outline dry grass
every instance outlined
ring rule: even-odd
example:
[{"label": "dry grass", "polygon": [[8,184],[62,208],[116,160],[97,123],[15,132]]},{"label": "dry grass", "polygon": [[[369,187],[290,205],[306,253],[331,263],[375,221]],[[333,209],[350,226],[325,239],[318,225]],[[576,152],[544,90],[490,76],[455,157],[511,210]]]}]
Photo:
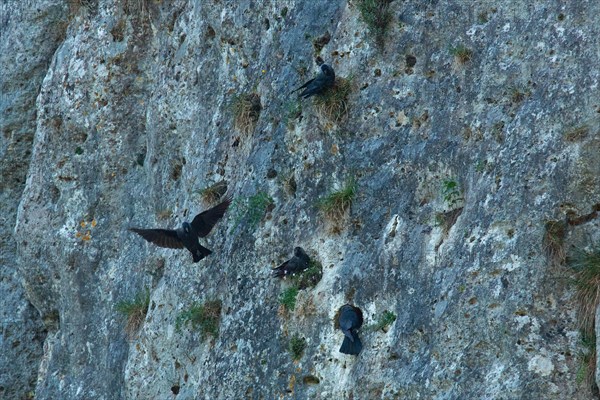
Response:
[{"label": "dry grass", "polygon": [[566,254],[564,242],[568,225],[563,221],[548,221],[545,225],[545,230],[543,242],[544,251],[550,266],[558,266],[563,264],[566,259]]},{"label": "dry grass", "polygon": [[340,220],[350,208],[357,191],[357,186],[354,178],[347,179],[343,188],[330,194],[319,200],[318,206],[322,213],[328,218],[333,221]]},{"label": "dry grass", "polygon": [[259,119],[262,108],[259,94],[253,92],[253,93],[239,95],[234,98],[231,105],[234,119],[234,127],[241,133],[247,134],[253,131]]},{"label": "dry grass", "polygon": [[450,53],[455,57],[456,61],[460,64],[465,64],[470,61],[471,61],[473,55],[473,51],[463,45],[459,45],[450,49]]},{"label": "dry grass", "polygon": [[578,141],[584,139],[589,134],[590,128],[588,125],[583,125],[572,128],[565,132],[564,136],[565,140],[570,141]]},{"label": "dry grass", "polygon": [[336,123],[341,122],[346,116],[348,112],[348,97],[352,90],[352,78],[341,78],[337,77],[333,87],[321,94],[315,96],[314,104],[319,118]]},{"label": "dry grass", "polygon": [[192,328],[201,332],[201,334],[205,336],[210,335],[215,338],[218,336],[221,314],[222,302],[219,300],[212,300],[204,302],[203,304],[196,304],[187,310],[180,313],[176,321],[176,329],[179,331],[183,325],[191,324]]},{"label": "dry grass", "polygon": [[585,336],[590,337],[595,334],[595,313],[597,308],[600,303],[600,245],[594,249],[589,251],[583,250],[576,250],[574,254],[569,257],[569,266],[575,270],[575,276],[574,281],[577,291],[578,311],[580,328]]},{"label": "dry grass", "polygon": [[227,190],[227,184],[224,180],[216,183],[201,190],[200,194],[203,200],[206,204],[211,205],[217,203],[226,192]]}]

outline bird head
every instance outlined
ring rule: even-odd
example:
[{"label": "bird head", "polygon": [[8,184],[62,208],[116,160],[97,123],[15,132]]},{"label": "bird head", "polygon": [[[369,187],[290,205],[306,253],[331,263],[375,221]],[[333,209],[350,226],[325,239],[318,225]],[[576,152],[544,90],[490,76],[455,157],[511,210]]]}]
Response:
[{"label": "bird head", "polygon": [[304,250],[300,247],[295,247],[294,250],[294,255],[299,257],[305,254]]},{"label": "bird head", "polygon": [[190,234],[191,232],[191,227],[190,223],[186,222],[184,222],[182,228],[183,226],[183,229],[186,234]]},{"label": "bird head", "polygon": [[322,64],[321,67],[321,69],[324,75],[332,77],[336,77],[335,76],[334,70],[330,66],[326,64]]}]

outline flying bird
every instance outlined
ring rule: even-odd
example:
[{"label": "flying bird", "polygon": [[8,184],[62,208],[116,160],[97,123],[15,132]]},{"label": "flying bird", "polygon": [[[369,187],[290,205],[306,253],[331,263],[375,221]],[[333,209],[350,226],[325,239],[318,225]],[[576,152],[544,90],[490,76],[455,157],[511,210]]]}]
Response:
[{"label": "flying bird", "polygon": [[360,309],[349,304],[340,307],[338,319],[339,327],[345,335],[344,340],[339,351],[342,353],[352,355],[358,355],[362,349],[362,343],[358,335],[357,330],[363,325],[363,317],[362,312]]},{"label": "flying bird", "polygon": [[301,89],[305,89],[298,95],[305,99],[316,94],[319,94],[330,88],[334,86],[335,80],[335,74],[333,69],[329,65],[325,64],[321,64],[321,70],[322,72],[318,74],[316,78],[311,79],[298,88],[292,91],[290,94],[295,92]]},{"label": "flying bird", "polygon": [[310,258],[301,247],[295,247],[294,252],[294,256],[277,267],[272,269],[272,276],[274,277],[283,278],[289,275],[293,275],[303,271],[309,267]]},{"label": "flying bird", "polygon": [[223,216],[230,204],[232,199],[229,197],[222,202],[214,207],[204,211],[194,217],[191,223],[183,222],[182,227],[175,230],[161,229],[147,229],[129,228],[129,230],[138,234],[148,241],[160,247],[176,249],[180,249],[187,248],[192,254],[194,263],[201,260],[212,253],[212,251],[200,245],[198,238],[207,236],[215,225]]}]

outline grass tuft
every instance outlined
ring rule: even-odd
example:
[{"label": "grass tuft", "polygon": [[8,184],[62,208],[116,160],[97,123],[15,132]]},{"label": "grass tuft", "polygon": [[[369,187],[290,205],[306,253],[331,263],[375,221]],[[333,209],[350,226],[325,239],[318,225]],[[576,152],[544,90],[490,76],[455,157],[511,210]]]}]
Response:
[{"label": "grass tuft", "polygon": [[590,128],[588,125],[583,125],[572,128],[565,132],[564,137],[565,140],[570,141],[578,141],[583,139],[589,134]]},{"label": "grass tuft", "polygon": [[284,290],[281,294],[279,299],[280,303],[284,308],[285,310],[290,312],[293,311],[296,305],[296,300],[298,293],[299,289],[295,286],[291,286]]},{"label": "grass tuft", "polygon": [[242,133],[247,134],[253,131],[259,119],[262,108],[261,104],[260,97],[257,93],[253,92],[254,93],[242,94],[235,97],[234,98],[231,105],[233,114],[235,128]]},{"label": "grass tuft", "polygon": [[471,61],[473,53],[473,51],[463,45],[458,45],[458,46],[450,48],[450,52],[460,64],[465,64],[470,61]]},{"label": "grass tuft", "polygon": [[118,312],[124,314],[127,318],[126,332],[130,339],[134,338],[137,334],[146,316],[150,302],[150,293],[149,289],[145,289],[144,291],[137,294],[134,300],[130,301],[120,301],[115,307]]},{"label": "grass tuft", "polygon": [[301,290],[309,288],[316,286],[321,279],[323,274],[322,264],[318,261],[311,259],[309,263],[309,267],[301,273],[292,276],[291,278],[294,286]]},{"label": "grass tuft", "polygon": [[564,241],[567,231],[567,223],[564,221],[553,221],[555,220],[546,222],[545,227],[545,231],[543,239],[543,246],[548,262],[553,266],[562,265],[566,259],[566,254]]},{"label": "grass tuft", "polygon": [[460,189],[459,185],[456,180],[452,179],[445,179],[442,184],[442,194],[444,202],[446,203],[449,209],[454,209],[464,200]]},{"label": "grass tuft", "polygon": [[259,191],[254,196],[235,198],[230,207],[234,222],[232,232],[244,221],[247,223],[250,228],[255,228],[265,215],[269,211],[274,207],[274,202],[273,198],[263,191]]},{"label": "grass tuft", "polygon": [[192,329],[200,331],[202,335],[212,335],[215,339],[218,335],[221,313],[222,304],[220,300],[211,300],[200,304],[196,304],[187,310],[180,313],[176,320],[176,329],[179,331],[181,327],[191,322]]},{"label": "grass tuft", "polygon": [[348,97],[352,90],[352,78],[341,78],[337,77],[335,81],[334,86],[325,92],[315,96],[314,104],[319,116],[334,123],[339,123],[344,119],[348,111]]},{"label": "grass tuft", "polygon": [[387,332],[390,325],[395,321],[397,317],[396,316],[393,312],[386,310],[380,316],[377,321],[371,328],[371,330],[376,331],[382,330],[385,332]]},{"label": "grass tuft", "polygon": [[573,255],[569,257],[569,265],[575,272],[574,283],[577,291],[578,311],[580,327],[583,333],[584,337],[590,337],[595,334],[595,313],[597,308],[600,303],[600,246],[596,246],[596,248],[588,251],[579,249]]},{"label": "grass tuft", "polygon": [[288,346],[288,350],[291,355],[293,360],[297,361],[302,357],[307,346],[306,339],[298,335],[294,335],[290,340]]},{"label": "grass tuft", "polygon": [[595,335],[587,335],[581,331],[581,339],[580,343],[581,349],[578,355],[579,363],[579,367],[576,374],[576,381],[579,385],[585,383],[593,392],[598,389],[595,382],[595,375],[597,358],[596,353],[596,339]]},{"label": "grass tuft", "polygon": [[319,209],[323,212],[324,215],[333,220],[337,220],[343,217],[346,212],[348,211],[351,206],[357,191],[357,185],[354,178],[350,178],[346,180],[343,188],[337,191],[331,193],[325,197],[319,200],[318,205]]},{"label": "grass tuft", "polygon": [[205,203],[210,205],[211,204],[217,203],[226,192],[227,190],[227,183],[223,180],[212,185],[200,190],[200,195]]},{"label": "grass tuft", "polygon": [[392,19],[392,14],[390,10],[390,5],[393,0],[359,0],[357,4],[362,19],[368,27],[370,33],[374,38],[376,43],[380,48],[384,46],[385,37]]}]

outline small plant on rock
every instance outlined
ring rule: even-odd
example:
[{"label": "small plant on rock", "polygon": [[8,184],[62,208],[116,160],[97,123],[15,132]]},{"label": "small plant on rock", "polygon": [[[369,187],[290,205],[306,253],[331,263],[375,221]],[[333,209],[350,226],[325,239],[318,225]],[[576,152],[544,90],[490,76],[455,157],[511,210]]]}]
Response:
[{"label": "small plant on rock", "polygon": [[282,292],[279,299],[280,303],[286,311],[290,312],[294,310],[299,289],[295,285],[290,287],[289,287]]},{"label": "small plant on rock", "polygon": [[306,339],[299,335],[294,335],[290,340],[288,347],[288,351],[289,351],[294,361],[300,360],[304,353],[304,351],[307,345]]},{"label": "small plant on rock", "polygon": [[463,201],[463,199],[458,183],[453,179],[447,179],[443,181],[442,188],[442,193],[443,199],[447,205],[449,209],[453,209]]},{"label": "small plant on rock", "polygon": [[579,367],[576,374],[576,380],[578,384],[584,383],[593,390],[597,388],[594,377],[596,369],[596,335],[587,335],[582,332],[581,335],[581,339],[580,343],[581,349],[578,355],[579,363]]},{"label": "small plant on rock", "polygon": [[317,285],[321,279],[323,274],[322,266],[320,262],[316,260],[311,259],[309,263],[309,267],[305,270],[298,274],[292,275],[292,282],[298,289],[302,290],[307,288],[311,288]]},{"label": "small plant on rock", "polygon": [[570,141],[576,141],[584,139],[589,133],[590,129],[591,128],[587,125],[579,125],[581,126],[574,127],[565,132],[564,136],[565,140]]},{"label": "small plant on rock", "polygon": [[335,81],[334,86],[322,93],[315,96],[314,102],[318,115],[323,118],[334,123],[338,123],[342,121],[347,114],[348,108],[348,97],[352,89],[352,78],[341,78],[337,77]]},{"label": "small plant on rock", "polygon": [[569,266],[574,269],[575,274],[574,283],[577,290],[578,310],[580,326],[584,334],[589,337],[595,333],[595,313],[597,308],[600,303],[600,245],[591,250],[576,250],[574,254],[569,257]]},{"label": "small plant on rock", "polygon": [[144,291],[137,294],[133,301],[122,301],[116,304],[116,310],[120,313],[124,314],[127,318],[126,333],[131,340],[136,335],[142,325],[147,313],[150,302],[150,293],[149,289],[145,289]]},{"label": "small plant on rock", "polygon": [[200,331],[202,335],[210,335],[216,338],[218,333],[221,315],[221,310],[222,304],[220,300],[211,300],[200,304],[196,304],[187,310],[180,313],[177,318],[176,323],[176,329],[180,330],[183,325],[191,324],[192,328]]},{"label": "small plant on rock", "polygon": [[463,45],[458,45],[458,46],[450,48],[450,52],[460,64],[465,64],[471,60],[472,59],[473,51]]},{"label": "small plant on rock", "polygon": [[562,265],[566,259],[566,254],[564,241],[567,231],[567,223],[564,221],[551,220],[551,221],[546,222],[543,240],[543,246],[548,262],[553,266]]},{"label": "small plant on rock", "polygon": [[213,204],[218,202],[227,190],[227,183],[224,181],[220,181],[199,191],[203,200],[208,204]]},{"label": "small plant on rock", "polygon": [[358,0],[357,5],[362,19],[368,27],[369,31],[373,36],[377,45],[383,47],[385,36],[389,27],[389,24],[392,19],[392,14],[390,10],[390,5],[393,0]]},{"label": "small plant on rock", "polygon": [[254,93],[243,94],[236,96],[233,100],[231,105],[234,119],[234,125],[237,130],[245,134],[249,133],[253,131],[259,119],[262,108],[259,94],[252,92]]},{"label": "small plant on rock", "polygon": [[379,317],[377,321],[371,328],[374,331],[382,330],[385,332],[389,331],[388,330],[390,325],[395,321],[397,317],[396,316],[393,312],[386,310]]},{"label": "small plant on rock", "polygon": [[236,229],[244,220],[252,228],[256,227],[268,211],[272,210],[274,206],[274,200],[265,192],[260,191],[254,195],[245,198],[242,197],[234,199],[230,207],[234,222],[232,231]]},{"label": "small plant on rock", "polygon": [[333,220],[337,220],[343,217],[346,212],[348,211],[351,206],[357,191],[357,185],[354,178],[350,178],[346,180],[343,188],[330,194],[319,200],[318,207],[327,217]]}]

